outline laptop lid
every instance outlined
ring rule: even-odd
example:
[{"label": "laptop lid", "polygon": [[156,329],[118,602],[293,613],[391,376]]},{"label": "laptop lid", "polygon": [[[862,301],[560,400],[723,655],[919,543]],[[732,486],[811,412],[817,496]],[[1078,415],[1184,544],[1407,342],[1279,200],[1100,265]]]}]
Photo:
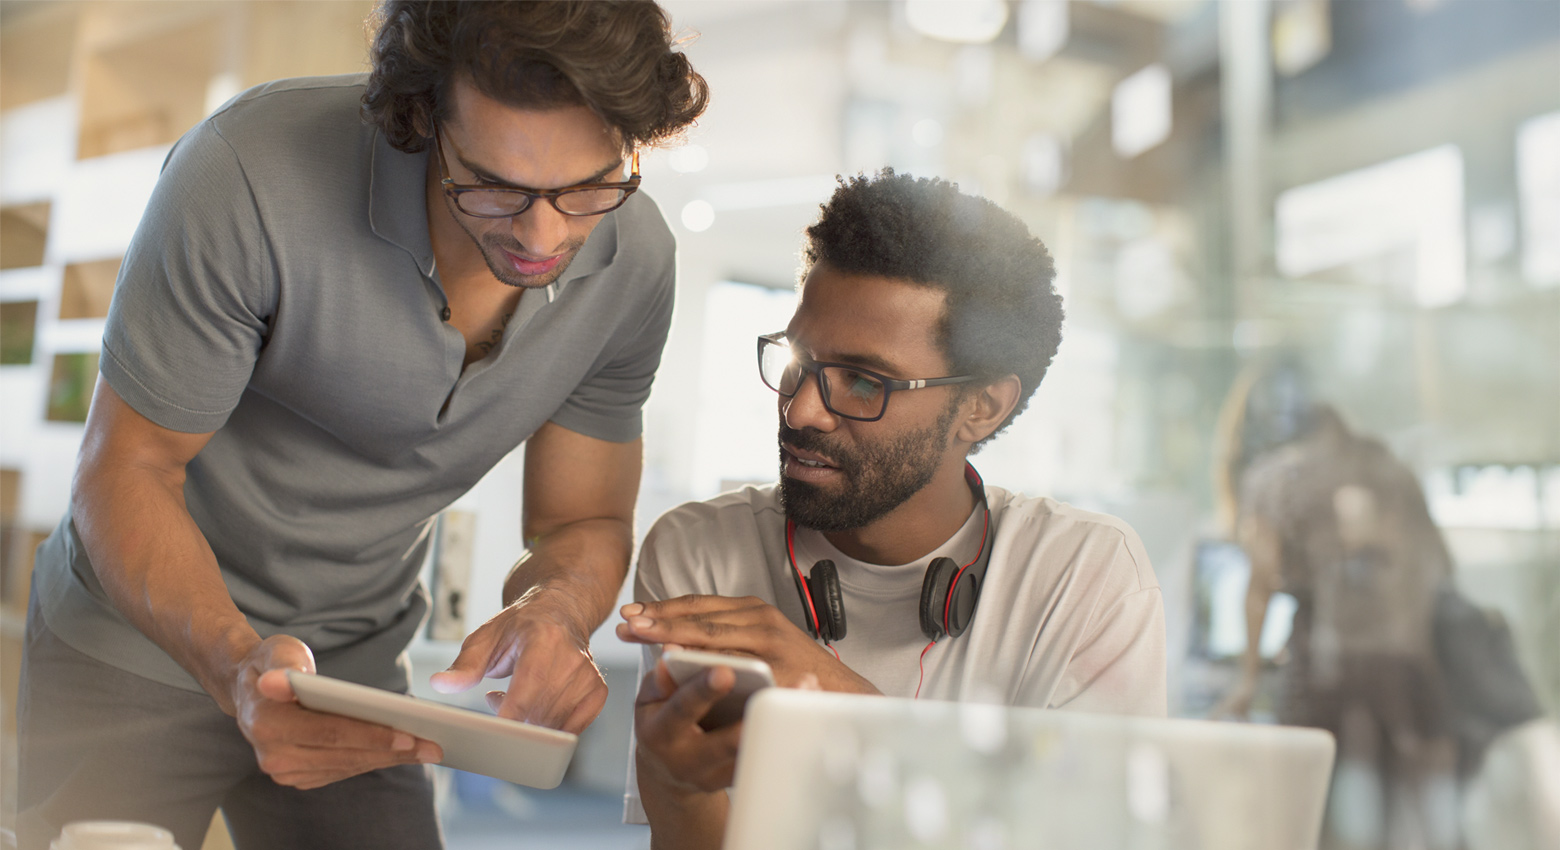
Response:
[{"label": "laptop lid", "polygon": [[747,708],[724,847],[728,850],[868,850],[872,848],[1162,848],[1166,850],[1313,850],[1317,844],[1334,752],[1332,736],[1321,730],[1201,721],[1140,718],[770,688],[756,695]]}]

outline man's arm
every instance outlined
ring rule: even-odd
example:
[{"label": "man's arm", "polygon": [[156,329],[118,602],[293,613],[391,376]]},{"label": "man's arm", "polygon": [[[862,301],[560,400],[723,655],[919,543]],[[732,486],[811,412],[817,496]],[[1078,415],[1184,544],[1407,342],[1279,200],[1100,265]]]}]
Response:
[{"label": "man's arm", "polygon": [[432,677],[434,688],[447,693],[469,689],[486,677],[511,676],[510,686],[496,709],[504,716],[578,733],[590,723],[604,706],[608,689],[589,652],[589,636],[610,612],[626,574],[633,543],[633,517],[642,461],[642,440],[615,443],[585,436],[549,422],[528,439],[525,460],[523,533],[530,548],[513,569],[504,584],[504,609],[468,637],[451,668]]},{"label": "man's arm", "polygon": [[437,746],[374,724],[306,711],[296,704],[285,677],[285,669],[314,670],[312,654],[305,644],[284,634],[262,641],[230,598],[212,551],[184,504],[186,466],[208,442],[212,434],[187,434],[163,428],[136,412],[104,381],[99,381],[91,406],[72,495],[72,515],[97,576],[115,607],[195,678],[224,712],[234,716],[255,749],[261,767],[280,783],[312,788],[381,767],[441,757]]}]

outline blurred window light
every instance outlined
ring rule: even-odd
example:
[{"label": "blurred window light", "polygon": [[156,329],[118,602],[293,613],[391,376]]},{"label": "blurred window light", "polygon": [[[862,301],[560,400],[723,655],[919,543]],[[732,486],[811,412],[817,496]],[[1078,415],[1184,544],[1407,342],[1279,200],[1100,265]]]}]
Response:
[{"label": "blurred window light", "polygon": [[1482,266],[1500,261],[1511,254],[1516,244],[1516,215],[1509,202],[1494,202],[1471,207],[1469,211],[1469,251],[1474,262]]},{"label": "blurred window light", "polygon": [[668,158],[668,164],[672,170],[681,173],[696,173],[706,168],[709,162],[709,155],[707,149],[696,143],[689,143],[670,151]]},{"label": "blurred window light", "polygon": [[952,67],[956,97],[962,103],[979,105],[989,103],[992,94],[996,72],[995,52],[989,45],[971,45],[960,49],[956,56]]},{"label": "blurred window light", "polygon": [[1065,45],[1070,32],[1070,20],[1067,0],[1023,0],[1018,10],[1017,21],[1017,40],[1020,53],[1031,61],[1042,62],[1059,52]]},{"label": "blurred window light", "polygon": [[1552,112],[1528,120],[1521,125],[1517,134],[1517,177],[1523,241],[1522,264],[1523,274],[1532,285],[1546,287],[1560,285],[1560,112]]},{"label": "blurred window light", "polygon": [[1006,24],[1008,14],[1005,0],[906,0],[905,11],[908,22],[915,31],[930,38],[961,43],[988,43],[995,39]]},{"label": "blurred window light", "polygon": [[706,200],[694,200],[684,206],[680,216],[683,226],[692,232],[703,232],[713,225],[715,218],[715,208]]},{"label": "blurred window light", "polygon": [[1275,213],[1276,267],[1281,276],[1296,278],[1406,252],[1413,266],[1409,274],[1414,302],[1424,307],[1442,306],[1462,299],[1467,287],[1465,216],[1463,198],[1463,156],[1458,146],[1448,144],[1284,191],[1277,197]]},{"label": "blurred window light", "polygon": [[1432,517],[1439,526],[1454,528],[1488,528],[1522,530],[1560,527],[1560,466],[1552,465],[1545,468],[1530,464],[1512,466],[1494,465],[1434,469],[1427,473],[1424,480],[1426,498]]},{"label": "blurred window light", "polygon": [[698,411],[695,420],[696,455],[693,482],[696,498],[705,498],[742,482],[773,482],[778,476],[777,417],[777,396],[763,385],[757,373],[756,336],[785,328],[797,303],[795,291],[727,281],[712,285],[704,301],[703,344],[700,366]]},{"label": "blurred window light", "polygon": [[213,75],[208,81],[205,96],[205,113],[209,115],[238,95],[244,89],[238,75],[232,71]]},{"label": "blurred window light", "polygon": [[838,184],[834,175],[816,175],[716,184],[706,187],[701,194],[713,212],[769,208],[786,206],[818,204],[826,202]]},{"label": "blurred window light", "polygon": [[1172,123],[1171,75],[1165,65],[1156,63],[1142,69],[1118,83],[1112,95],[1111,110],[1111,128],[1112,146],[1120,157],[1130,159],[1162,143],[1170,134]]},{"label": "blurred window light", "polygon": [[1065,177],[1065,161],[1063,147],[1060,140],[1055,136],[1047,133],[1036,133],[1026,139],[1021,150],[1021,170],[1025,186],[1034,194],[1041,197],[1047,197],[1054,194],[1060,189]]},{"label": "blurred window light", "polygon": [[1275,6],[1272,33],[1273,60],[1276,69],[1282,76],[1293,77],[1314,66],[1326,56],[1331,48],[1331,34],[1329,0],[1287,0]]},{"label": "blurred window light", "polygon": [[1157,316],[1179,301],[1182,289],[1173,251],[1161,240],[1150,237],[1132,241],[1123,245],[1116,255],[1114,275],[1114,295],[1118,313],[1128,321],[1141,321]]},{"label": "blurred window light", "polygon": [[929,148],[937,146],[942,143],[944,134],[943,124],[935,119],[927,118],[916,122],[912,127],[912,138],[918,145]]}]

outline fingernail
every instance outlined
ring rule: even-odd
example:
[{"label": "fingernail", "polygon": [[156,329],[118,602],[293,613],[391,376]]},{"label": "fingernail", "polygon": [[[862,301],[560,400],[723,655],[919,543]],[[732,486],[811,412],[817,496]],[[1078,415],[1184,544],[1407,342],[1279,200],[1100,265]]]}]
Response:
[{"label": "fingernail", "polygon": [[634,616],[640,614],[645,610],[645,606],[641,603],[636,602],[624,606],[622,610],[622,614],[625,618]]},{"label": "fingernail", "polygon": [[440,759],[433,746],[429,745],[419,749],[417,756],[418,761],[425,763],[437,763]]},{"label": "fingernail", "polygon": [[397,732],[393,740],[393,748],[398,751],[404,751],[411,750],[415,745],[415,738],[405,733]]},{"label": "fingernail", "polygon": [[642,616],[634,616],[629,619],[629,624],[636,629],[647,629],[653,626],[654,622],[651,618]]}]

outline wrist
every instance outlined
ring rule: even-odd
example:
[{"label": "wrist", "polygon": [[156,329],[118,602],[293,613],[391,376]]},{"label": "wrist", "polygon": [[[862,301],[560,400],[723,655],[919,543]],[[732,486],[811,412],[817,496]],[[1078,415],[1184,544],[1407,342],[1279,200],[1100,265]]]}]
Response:
[{"label": "wrist", "polygon": [[246,673],[263,642],[259,635],[246,625],[244,629],[233,629],[211,644],[212,648],[199,683],[215,700],[225,713],[235,716],[246,685]]},{"label": "wrist", "polygon": [[588,647],[591,635],[597,623],[592,621],[590,614],[579,600],[576,592],[565,586],[555,586],[545,583],[539,583],[528,588],[507,604],[506,609],[529,616],[549,619],[559,626],[583,647]]}]

